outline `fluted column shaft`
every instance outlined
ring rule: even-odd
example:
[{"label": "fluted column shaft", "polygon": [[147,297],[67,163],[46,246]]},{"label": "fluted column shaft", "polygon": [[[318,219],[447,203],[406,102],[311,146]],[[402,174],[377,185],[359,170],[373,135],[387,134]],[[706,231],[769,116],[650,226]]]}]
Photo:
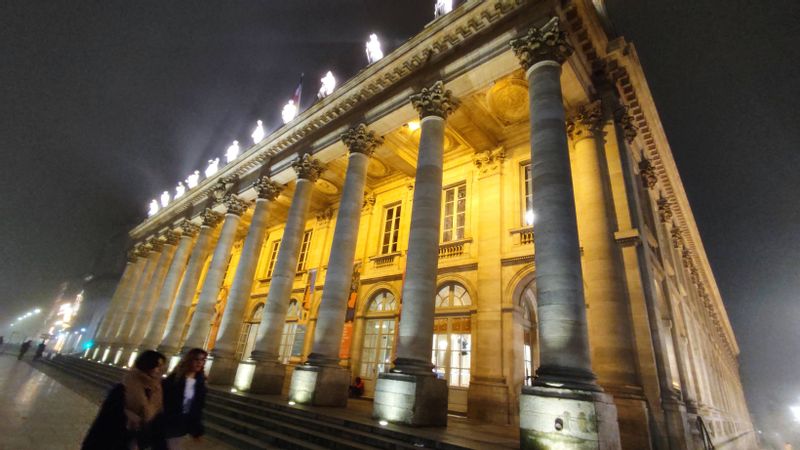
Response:
[{"label": "fluted column shaft", "polygon": [[317,319],[312,352],[309,356],[309,363],[323,365],[338,365],[340,347],[343,333],[348,298],[350,294],[353,272],[353,267],[365,188],[367,168],[369,161],[367,154],[351,151],[333,239],[323,291]]},{"label": "fluted column shaft", "polygon": [[186,339],[183,345],[183,351],[198,347],[203,347],[211,328],[214,314],[214,307],[217,301],[231,253],[240,219],[240,215],[229,212],[225,216],[221,231],[202,287]]},{"label": "fluted column shaft", "polygon": [[177,288],[191,252],[193,241],[193,234],[189,233],[185,231],[181,236],[167,274],[152,313],[150,321],[140,346],[143,349],[154,349],[160,342],[163,335],[170,311],[174,301]]},{"label": "fluted column shaft", "polygon": [[261,249],[263,245],[271,201],[267,199],[259,198],[256,202],[249,231],[242,248],[242,252],[228,297],[213,352],[215,357],[232,357],[235,353],[240,331],[246,310],[247,303],[251,293],[256,269]]},{"label": "fluted column shaft", "polygon": [[296,274],[298,256],[303,235],[313,187],[313,182],[304,178],[298,178],[283,236],[280,243],[278,255],[273,271],[262,320],[259,326],[256,344],[252,356],[256,361],[277,361],[279,354],[279,347],[292,287]]},{"label": "fluted column shaft", "polygon": [[127,305],[122,316],[119,327],[113,340],[113,344],[127,346],[130,344],[129,337],[136,318],[136,312],[141,306],[144,297],[151,280],[160,256],[160,251],[151,251],[147,257],[145,266]]},{"label": "fluted column shaft", "polygon": [[164,245],[145,294],[141,300],[140,306],[136,312],[134,323],[129,337],[129,341],[133,348],[137,348],[141,341],[150,322],[153,310],[158,299],[169,267],[176,249],[174,237]]},{"label": "fluted column shaft", "polygon": [[412,216],[409,234],[405,281],[402,292],[403,305],[399,327],[395,370],[407,373],[419,373],[430,374],[432,367],[430,355],[432,346],[440,231],[443,166],[443,154],[445,121],[443,117],[431,115],[421,119],[421,130],[418,160],[414,188]]},{"label": "fluted column shaft", "polygon": [[530,103],[530,134],[534,209],[536,218],[534,223],[536,280],[541,364],[537,372],[536,384],[556,383],[594,387],[594,376],[592,372],[588,340],[581,262],[573,187],[569,156],[560,78],[561,62],[546,59],[532,65],[527,71]]},{"label": "fluted column shaft", "polygon": [[612,221],[615,215],[610,197],[610,188],[604,180],[604,145],[603,132],[604,112],[599,101],[584,107],[569,123],[569,130],[574,144],[574,157],[575,193],[578,216],[578,231],[583,250],[583,276],[586,298],[591,306],[589,330],[593,338],[593,368],[596,372],[602,385],[613,385],[617,388],[639,385],[635,360],[629,356],[634,354],[633,335],[630,310],[625,290],[621,253],[614,237],[615,227]]},{"label": "fluted column shaft", "polygon": [[200,231],[176,296],[168,321],[166,331],[158,350],[166,354],[174,354],[179,350],[184,325],[195,294],[212,239],[214,228],[216,221],[206,221],[201,227]]},{"label": "fluted column shaft", "polygon": [[101,324],[97,331],[95,339],[98,344],[103,344],[107,343],[109,331],[119,313],[120,303],[130,289],[130,285],[136,277],[137,268],[141,266],[137,263],[141,260],[134,256],[126,263],[125,269],[109,304],[108,308]]}]

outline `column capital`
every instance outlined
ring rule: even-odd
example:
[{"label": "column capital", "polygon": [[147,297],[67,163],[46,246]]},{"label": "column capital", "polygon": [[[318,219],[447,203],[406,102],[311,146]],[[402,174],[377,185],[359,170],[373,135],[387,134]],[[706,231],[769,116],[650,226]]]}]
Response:
[{"label": "column capital", "polygon": [[663,223],[667,223],[671,222],[673,215],[669,202],[665,197],[661,196],[657,201],[657,204],[660,221]]},{"label": "column capital", "polygon": [[554,61],[562,65],[573,52],[573,49],[567,41],[565,32],[560,29],[558,17],[554,17],[540,28],[535,27],[531,27],[524,36],[511,40],[509,44],[525,70],[529,69],[534,65],[543,61]]},{"label": "column capital", "polygon": [[257,191],[258,198],[272,201],[278,197],[283,188],[283,186],[271,180],[266,176],[261,176],[253,184],[253,188]]},{"label": "column capital", "polygon": [[199,226],[187,219],[184,219],[179,226],[181,230],[183,236],[193,237],[197,235],[199,231]]},{"label": "column capital", "polygon": [[591,137],[596,137],[603,132],[603,112],[601,100],[597,100],[588,104],[581,106],[575,114],[567,120],[567,132],[570,138],[575,141]]},{"label": "column capital", "polygon": [[366,124],[361,123],[341,135],[341,139],[348,148],[351,153],[361,153],[369,157],[374,153],[375,148],[383,143],[383,138],[377,135],[372,131],[367,129]]},{"label": "column capital", "polygon": [[139,250],[135,247],[128,250],[126,256],[126,261],[131,263],[135,263],[137,260],[138,256],[137,251]]},{"label": "column capital", "polygon": [[164,241],[163,241],[157,237],[152,237],[148,240],[148,244],[150,247],[152,252],[161,252],[163,248]]},{"label": "column capital", "polygon": [[235,215],[240,217],[247,209],[247,203],[236,196],[237,195],[229,194],[223,200],[227,210],[226,213]]},{"label": "column capital", "polygon": [[134,250],[137,257],[145,259],[148,257],[152,249],[149,243],[145,243],[138,245]]},{"label": "column capital", "polygon": [[213,228],[218,224],[221,219],[221,215],[209,208],[207,208],[203,211],[202,216],[203,220],[202,225]]},{"label": "column capital", "polygon": [[638,127],[634,123],[634,119],[629,113],[627,107],[623,106],[614,111],[614,118],[617,123],[622,129],[625,140],[628,144],[632,144],[638,133]]},{"label": "column capital", "polygon": [[298,179],[305,179],[315,183],[325,169],[320,162],[309,154],[305,154],[296,160],[291,164],[296,173],[297,173]]},{"label": "column capital", "polygon": [[421,89],[419,93],[411,95],[409,98],[413,106],[418,112],[422,119],[432,116],[440,117],[444,119],[456,109],[458,104],[454,97],[452,96],[451,91],[444,89],[443,81],[439,80],[429,87]]},{"label": "column capital", "polygon": [[230,176],[224,177],[218,180],[211,190],[209,198],[213,201],[219,202],[224,200],[227,195],[231,194],[231,190],[238,180],[238,175],[232,175]]},{"label": "column capital", "polygon": [[164,239],[164,243],[170,245],[177,245],[178,242],[180,237],[180,233],[177,232],[172,230],[167,230],[162,236]]},{"label": "column capital", "polygon": [[657,183],[658,179],[655,168],[649,159],[648,159],[643,155],[638,165],[641,179],[644,185],[648,189],[653,189]]}]

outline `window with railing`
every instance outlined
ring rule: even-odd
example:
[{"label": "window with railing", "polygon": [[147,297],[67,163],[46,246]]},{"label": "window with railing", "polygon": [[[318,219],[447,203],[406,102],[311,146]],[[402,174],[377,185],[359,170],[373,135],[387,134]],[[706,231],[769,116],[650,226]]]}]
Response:
[{"label": "window with railing", "polygon": [[464,239],[465,233],[466,207],[466,184],[461,184],[444,189],[443,196],[442,225],[442,242],[447,242]]},{"label": "window with railing", "polygon": [[397,252],[399,236],[401,211],[401,204],[396,204],[385,207],[384,212],[384,219],[383,234],[381,248],[381,254],[388,254]]},{"label": "window with railing", "polygon": [[307,256],[309,251],[311,238],[312,234],[312,230],[309,230],[304,233],[301,246],[296,270],[299,272],[305,270]]}]

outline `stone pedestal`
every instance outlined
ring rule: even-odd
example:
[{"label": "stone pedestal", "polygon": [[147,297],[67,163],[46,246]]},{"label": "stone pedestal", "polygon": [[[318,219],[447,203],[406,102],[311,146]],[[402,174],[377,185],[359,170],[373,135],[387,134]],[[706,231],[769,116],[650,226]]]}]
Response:
[{"label": "stone pedestal", "polygon": [[611,397],[601,392],[538,386],[524,387],[520,400],[520,448],[536,450],[563,448],[578,450],[616,450],[621,448],[617,422],[616,408]]},{"label": "stone pedestal", "polygon": [[342,407],[347,405],[348,391],[350,380],[350,371],[346,368],[335,366],[322,366],[303,365],[295,367],[292,375],[289,399],[298,403],[320,406],[333,406]]},{"label": "stone pedestal", "polygon": [[509,388],[504,379],[477,379],[473,376],[469,386],[467,414],[470,419],[488,423],[500,424],[504,425],[509,423]]},{"label": "stone pedestal", "polygon": [[286,365],[276,361],[264,361],[257,363],[253,375],[252,382],[248,391],[255,394],[278,395],[282,393],[286,372]]},{"label": "stone pedestal", "polygon": [[373,418],[413,426],[447,426],[448,387],[446,381],[437,378],[432,375],[419,375],[399,373],[385,373],[380,375],[375,387],[375,399],[373,409]]},{"label": "stone pedestal", "polygon": [[215,355],[213,369],[208,371],[207,383],[214,385],[222,385],[229,386],[233,385],[240,362],[237,358]]}]

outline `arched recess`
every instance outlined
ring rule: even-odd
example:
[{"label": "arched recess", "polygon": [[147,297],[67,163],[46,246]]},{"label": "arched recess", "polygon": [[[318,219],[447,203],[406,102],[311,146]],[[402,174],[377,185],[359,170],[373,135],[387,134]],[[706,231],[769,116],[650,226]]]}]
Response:
[{"label": "arched recess", "polygon": [[[279,352],[280,360],[285,364],[294,356],[298,357],[302,356],[302,346],[305,335],[305,327],[299,328],[299,323],[303,316],[303,311],[299,299],[291,298],[287,309],[285,321],[280,343]],[[296,340],[300,340],[299,345],[295,345]]]},{"label": "arched recess", "polygon": [[242,326],[236,350],[236,357],[241,360],[247,360],[249,359],[254,347],[257,335],[257,331],[261,320],[264,309],[265,302],[259,302],[253,306]]},{"label": "arched recess", "polygon": [[526,267],[516,274],[510,285],[512,298],[515,309],[514,320],[515,331],[514,354],[518,355],[514,365],[516,369],[513,383],[515,391],[519,391],[522,385],[531,385],[540,360],[539,353],[538,321],[535,278],[533,267]]},{"label": "arched recess", "polygon": [[472,322],[472,314],[475,310],[475,301],[471,291],[460,280],[448,279],[439,284],[435,301],[435,314],[433,336],[432,361],[436,373],[438,377],[446,380],[449,388],[448,410],[458,412],[466,412],[467,408],[469,383],[473,367],[472,360],[473,327]]},{"label": "arched recess", "polygon": [[382,288],[373,291],[363,308],[364,322],[358,372],[365,385],[365,396],[371,397],[379,374],[389,370],[394,356],[396,335],[399,307],[399,299],[390,289]]}]

